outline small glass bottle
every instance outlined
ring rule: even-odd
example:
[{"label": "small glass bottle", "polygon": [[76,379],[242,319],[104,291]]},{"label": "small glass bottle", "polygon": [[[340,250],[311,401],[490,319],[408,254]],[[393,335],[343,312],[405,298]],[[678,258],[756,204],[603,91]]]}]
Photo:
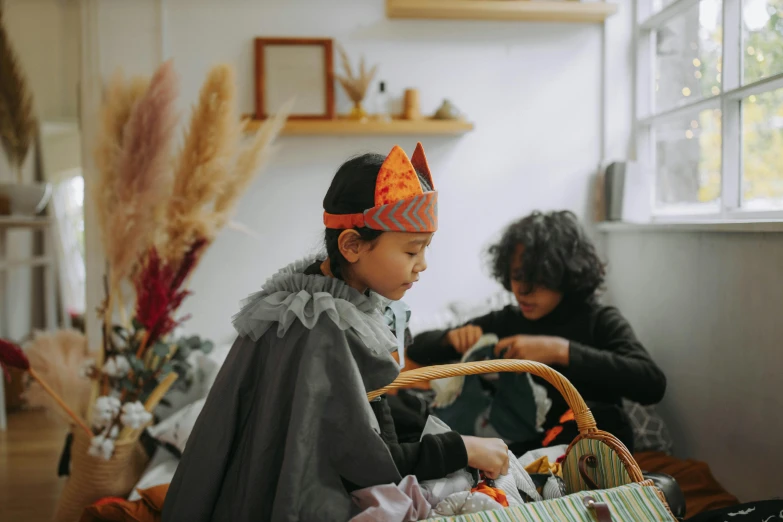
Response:
[{"label": "small glass bottle", "polygon": [[386,84],[382,80],[379,84],[379,90],[375,97],[374,110],[376,119],[380,121],[391,121],[390,106],[390,100],[386,91]]}]

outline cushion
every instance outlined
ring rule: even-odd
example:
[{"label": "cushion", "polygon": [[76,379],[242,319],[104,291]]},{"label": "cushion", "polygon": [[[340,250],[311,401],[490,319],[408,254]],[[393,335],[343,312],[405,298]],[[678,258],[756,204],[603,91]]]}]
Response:
[{"label": "cushion", "polygon": [[128,500],[133,501],[141,498],[140,491],[164,484],[169,484],[174,476],[179,460],[179,458],[163,447],[158,447],[145,472],[129,496]]},{"label": "cushion", "polygon": [[194,350],[188,357],[188,362],[191,367],[191,373],[187,376],[192,381],[186,392],[179,388],[174,388],[165,395],[165,403],[161,403],[155,410],[155,415],[159,421],[163,421],[189,404],[206,397],[214,382],[230,350],[231,345],[220,345],[215,347],[207,354]]},{"label": "cushion", "polygon": [[634,453],[634,457],[642,470],[650,472],[664,473],[674,478],[682,491],[686,504],[686,519],[701,513],[739,504],[738,499],[723,488],[713,476],[708,465],[702,461],[679,459],[661,452],[641,452]]},{"label": "cushion", "polygon": [[630,420],[634,436],[634,451],[657,451],[669,454],[672,452],[673,442],[670,434],[665,422],[657,412],[656,406],[643,406],[637,403],[624,400],[623,403],[624,409]]},{"label": "cushion", "polygon": [[149,434],[158,441],[173,448],[173,449],[181,454],[184,450],[187,441],[197,419],[200,414],[206,399],[204,398],[196,401],[181,409],[166,419],[148,428]]}]

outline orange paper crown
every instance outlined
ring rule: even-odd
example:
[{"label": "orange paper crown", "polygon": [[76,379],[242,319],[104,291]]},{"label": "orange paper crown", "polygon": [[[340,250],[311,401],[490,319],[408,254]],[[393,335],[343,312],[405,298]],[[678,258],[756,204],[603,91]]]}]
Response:
[{"label": "orange paper crown", "polygon": [[394,147],[383,163],[377,177],[375,191],[375,206],[358,214],[330,214],[324,211],[324,223],[327,228],[340,230],[354,228],[369,228],[373,230],[428,233],[437,231],[437,192],[433,190],[425,192],[420,183],[416,170],[425,175],[431,187],[434,186],[422,145],[418,143],[411,160],[399,146]]}]

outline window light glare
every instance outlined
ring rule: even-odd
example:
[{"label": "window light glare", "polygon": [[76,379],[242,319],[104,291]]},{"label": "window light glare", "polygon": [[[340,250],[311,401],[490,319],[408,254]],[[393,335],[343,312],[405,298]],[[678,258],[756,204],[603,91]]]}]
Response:
[{"label": "window light glare", "polygon": [[691,92],[691,91],[688,87],[684,87],[682,90],[682,94],[687,97],[690,96]]},{"label": "window light glare", "polygon": [[713,95],[717,95],[720,94],[720,88],[716,86],[713,86],[711,90],[711,91]]},{"label": "window light glare", "polygon": [[755,95],[751,95],[748,99],[750,103],[756,103],[757,99]]},{"label": "window light glare", "polygon": [[702,78],[702,74],[700,70],[699,72],[698,70],[694,72],[695,78],[700,79]]},{"label": "window light glare", "polygon": [[755,49],[751,46],[750,45],[747,49],[747,53],[750,55],[754,55],[755,53]]},{"label": "window light glare", "polygon": [[692,139],[694,136],[694,134],[692,130],[688,129],[685,133],[686,138],[688,139]]},{"label": "window light glare", "polygon": [[697,121],[696,120],[692,120],[691,123],[691,127],[694,129],[698,128],[699,125]]},{"label": "window light glare", "polygon": [[698,58],[694,58],[693,63],[694,67],[700,67],[701,63],[699,59]]}]

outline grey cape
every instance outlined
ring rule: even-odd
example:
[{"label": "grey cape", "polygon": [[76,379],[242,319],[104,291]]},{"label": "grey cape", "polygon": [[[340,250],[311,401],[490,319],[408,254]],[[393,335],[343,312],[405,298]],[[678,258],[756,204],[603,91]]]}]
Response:
[{"label": "grey cape", "polygon": [[376,295],[364,295],[337,279],[303,274],[313,259],[292,264],[271,278],[258,293],[248,298],[233,322],[239,334],[213,386],[193,430],[167,494],[162,517],[163,522],[325,521],[345,522],[356,512],[343,481],[362,487],[401,481],[389,450],[379,434],[378,424],[365,394],[388,384],[399,374],[399,367],[390,354],[397,346],[383,313],[388,302]]}]

